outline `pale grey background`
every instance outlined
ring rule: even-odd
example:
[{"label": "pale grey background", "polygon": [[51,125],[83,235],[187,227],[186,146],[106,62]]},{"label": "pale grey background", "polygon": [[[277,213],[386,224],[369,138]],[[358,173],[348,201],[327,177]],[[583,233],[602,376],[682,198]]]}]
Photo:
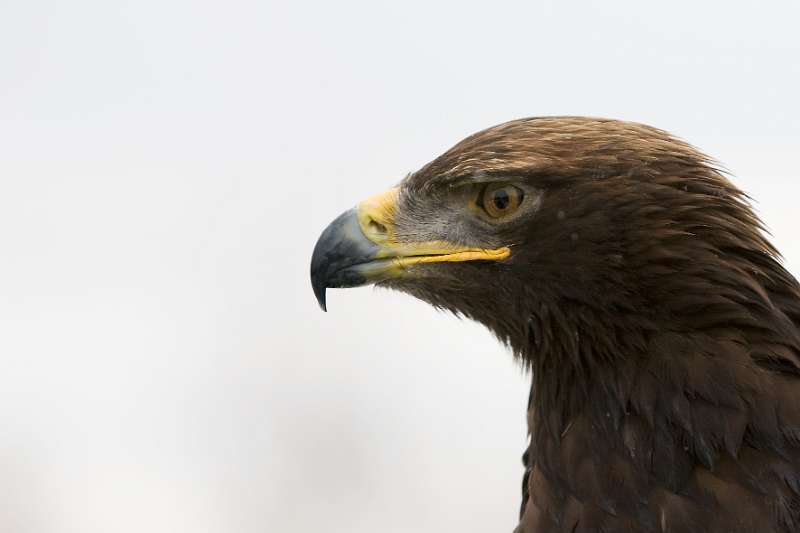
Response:
[{"label": "pale grey background", "polygon": [[329,220],[364,196],[384,189],[471,132],[508,119],[541,114],[590,114],[647,122],[673,131],[723,161],[754,198],[791,270],[800,273],[798,222],[800,123],[799,2],[540,2],[510,3],[182,1],[2,1],[0,5],[0,527],[3,532],[226,532],[509,531],[515,525],[525,436],[526,378],[486,331],[399,295],[367,289],[330,293],[328,315],[319,312],[308,283],[307,266],[315,239]]}]

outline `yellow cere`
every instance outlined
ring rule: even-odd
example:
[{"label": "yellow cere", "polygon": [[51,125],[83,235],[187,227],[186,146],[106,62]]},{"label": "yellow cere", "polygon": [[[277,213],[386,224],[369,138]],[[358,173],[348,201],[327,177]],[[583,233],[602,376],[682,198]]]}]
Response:
[{"label": "yellow cere", "polygon": [[394,222],[400,188],[393,188],[364,200],[358,205],[357,212],[358,221],[364,235],[369,239],[379,245],[385,245],[394,241]]}]

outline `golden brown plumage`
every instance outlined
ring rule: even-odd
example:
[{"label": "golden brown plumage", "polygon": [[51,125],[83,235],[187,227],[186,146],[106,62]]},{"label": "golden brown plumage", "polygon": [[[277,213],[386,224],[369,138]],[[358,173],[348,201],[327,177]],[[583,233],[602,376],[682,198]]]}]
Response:
[{"label": "golden brown plumage", "polygon": [[[360,271],[343,281],[329,281],[352,267],[322,270],[332,256],[327,248],[315,254],[314,286],[345,286],[375,281],[484,323],[531,368],[533,381],[528,415],[531,443],[526,455],[520,532],[791,532],[800,530],[800,286],[781,265],[745,198],[702,153],[662,131],[638,124],[576,117],[522,119],[494,127],[467,138],[402,182],[391,220],[392,246],[435,241],[489,249],[511,249],[508,259],[422,264],[392,275]],[[517,216],[503,220],[474,219],[459,199],[496,182],[511,184],[526,197]]]}]

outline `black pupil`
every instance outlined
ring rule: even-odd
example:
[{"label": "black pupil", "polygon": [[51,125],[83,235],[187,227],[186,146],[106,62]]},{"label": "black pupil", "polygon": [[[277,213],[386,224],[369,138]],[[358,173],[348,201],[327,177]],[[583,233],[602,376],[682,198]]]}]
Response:
[{"label": "black pupil", "polygon": [[505,189],[500,189],[493,192],[493,202],[495,207],[499,210],[504,210],[509,206],[510,202],[510,197],[508,193]]}]

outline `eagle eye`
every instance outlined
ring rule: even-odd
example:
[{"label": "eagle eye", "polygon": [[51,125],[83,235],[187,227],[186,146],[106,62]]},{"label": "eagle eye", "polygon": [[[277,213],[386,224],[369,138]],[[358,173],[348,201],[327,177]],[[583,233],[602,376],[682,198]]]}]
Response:
[{"label": "eagle eye", "polygon": [[501,219],[515,212],[519,208],[524,196],[523,190],[513,185],[507,184],[489,184],[481,191],[479,199],[479,204],[490,218],[495,219]]}]

